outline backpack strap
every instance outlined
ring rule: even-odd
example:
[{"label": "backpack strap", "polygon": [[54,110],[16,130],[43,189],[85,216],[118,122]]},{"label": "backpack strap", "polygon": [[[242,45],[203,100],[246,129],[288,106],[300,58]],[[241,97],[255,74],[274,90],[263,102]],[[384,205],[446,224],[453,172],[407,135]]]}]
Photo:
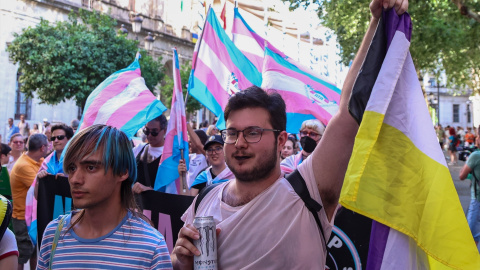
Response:
[{"label": "backpack strap", "polygon": [[478,180],[474,173],[474,169],[472,169],[471,173],[474,179],[473,185],[474,187],[474,193],[476,199],[477,197],[477,186]]},{"label": "backpack strap", "polygon": [[204,198],[212,189],[222,183],[216,183],[218,184],[214,184],[207,186],[201,190],[196,199],[196,201],[194,207],[194,214],[196,214],[196,212],[200,203]]},{"label": "backpack strap", "polygon": [[312,214],[320,230],[321,235],[325,243],[325,246],[327,246],[327,242],[324,234],[323,227],[320,221],[318,216],[318,212],[322,209],[322,205],[321,205],[311,197],[307,187],[305,181],[297,169],[286,177],[286,180],[290,183],[294,190],[304,202],[306,207]]},{"label": "backpack strap", "polygon": [[53,261],[59,238],[61,232],[65,223],[66,219],[68,215],[64,215],[59,222],[57,228],[55,232],[54,238],[52,244],[52,249],[50,255],[49,264],[49,268],[47,269],[52,269]]}]

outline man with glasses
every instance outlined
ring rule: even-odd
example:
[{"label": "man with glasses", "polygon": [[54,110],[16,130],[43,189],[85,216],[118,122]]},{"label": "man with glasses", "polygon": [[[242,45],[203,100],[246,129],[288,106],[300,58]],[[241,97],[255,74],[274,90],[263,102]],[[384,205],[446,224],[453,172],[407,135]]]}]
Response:
[{"label": "man with glasses", "polygon": [[[142,192],[153,189],[161,156],[163,152],[165,135],[168,123],[166,118],[163,114],[144,125],[143,133],[147,136],[148,143],[142,143],[135,147],[133,151],[137,161],[137,180],[132,189],[135,194],[139,194]],[[140,203],[140,201],[137,197],[137,202]]]},{"label": "man with glasses", "polygon": [[204,150],[206,151],[206,155],[207,161],[210,166],[207,168],[197,176],[191,187],[192,192],[191,195],[197,195],[199,191],[207,186],[227,181],[235,177],[225,163],[225,157],[223,149],[224,142],[221,135],[213,135],[215,136],[210,136],[204,146]]},{"label": "man with glasses", "polygon": [[28,151],[22,155],[15,164],[10,175],[10,180],[12,193],[13,205],[12,222],[19,252],[18,264],[20,269],[23,269],[23,265],[30,259],[30,269],[35,269],[36,265],[36,254],[34,246],[30,239],[25,219],[25,205],[27,192],[34,180],[48,150],[48,144],[47,137],[43,134],[33,134],[28,141]]},{"label": "man with glasses", "polygon": [[325,127],[321,122],[315,119],[311,119],[303,122],[300,129],[300,142],[302,149],[300,152],[295,155],[291,155],[283,160],[280,165],[282,172],[286,174],[292,173],[314,150],[320,141],[324,133]]},{"label": "man with glasses", "polygon": [[372,17],[369,27],[344,83],[338,113],[332,118],[326,131],[315,150],[297,169],[304,182],[310,197],[323,207],[315,214],[324,230],[320,230],[313,215],[288,181],[282,175],[280,167],[280,153],[287,139],[286,126],[286,104],[278,93],[269,93],[255,86],[243,90],[230,97],[224,112],[226,130],[221,131],[225,143],[224,150],[227,165],[236,178],[220,184],[206,194],[195,209],[195,200],[182,218],[186,225],[180,230],[177,242],[171,256],[174,269],[193,269],[193,255],[200,255],[200,251],[193,245],[193,241],[200,238],[198,231],[192,224],[195,216],[213,216],[218,230],[217,245],[217,269],[324,269],[326,258],[326,243],[325,239],[329,239],[344,177],[352,151],[358,125],[348,111],[348,104],[354,82],[361,67],[381,17],[383,8],[395,8],[398,14],[404,13],[408,6],[408,0],[400,1],[373,0],[370,5]]}]

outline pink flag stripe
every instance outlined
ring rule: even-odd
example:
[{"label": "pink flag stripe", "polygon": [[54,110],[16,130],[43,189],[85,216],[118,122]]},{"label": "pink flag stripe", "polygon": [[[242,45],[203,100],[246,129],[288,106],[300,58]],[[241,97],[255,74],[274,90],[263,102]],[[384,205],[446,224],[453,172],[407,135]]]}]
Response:
[{"label": "pink flag stripe", "polygon": [[137,97],[121,107],[116,110],[107,121],[106,125],[121,127],[131,120],[125,117],[122,117],[126,112],[131,110],[135,115],[139,108],[144,108],[156,100],[156,99],[148,89],[147,89],[142,92]]},{"label": "pink flag stripe", "polygon": [[[234,64],[228,51],[223,43],[216,34],[212,26],[208,23],[206,23],[204,31],[204,39],[201,41],[205,43],[211,48],[216,48],[215,53],[220,60],[229,70],[234,72],[235,76],[237,76],[239,87],[240,89],[244,89],[254,84],[243,74],[242,67],[238,67]],[[196,70],[199,71],[201,70],[198,68],[198,62]]]},{"label": "pink flag stripe", "polygon": [[251,32],[245,25],[241,19],[237,18],[235,18],[234,23],[234,25],[232,29],[232,33],[234,34],[238,34],[250,37],[256,41],[259,46],[263,48],[264,46],[264,38],[261,37],[261,36],[254,32]]},{"label": "pink flag stripe", "polygon": [[294,92],[284,91],[280,91],[276,91],[281,95],[284,100],[286,104],[286,113],[290,112],[306,114],[311,114],[324,123],[328,123],[332,116],[328,111],[314,103],[307,97],[303,95]]},{"label": "pink flag stripe", "polygon": [[215,95],[217,103],[224,108],[225,108],[229,98],[228,94],[224,88],[225,86],[220,84],[216,78],[212,70],[206,65],[204,63],[201,59],[197,59],[197,69],[204,72],[196,72],[196,78],[205,83],[205,84],[212,94],[214,97]]},{"label": "pink flag stripe", "polygon": [[[266,56],[265,72],[266,71],[276,72],[288,77],[294,78],[301,81],[306,84],[312,86],[315,90],[320,92],[324,94],[329,100],[333,100],[339,103],[340,95],[325,85],[324,85],[319,82],[312,79],[308,76],[294,71],[285,67],[277,62],[272,58],[270,56]],[[324,82],[327,83],[329,82]]]},{"label": "pink flag stripe", "polygon": [[134,71],[130,71],[120,74],[118,78],[113,81],[113,82],[103,89],[100,92],[94,99],[92,103],[85,112],[81,129],[85,126],[86,127],[91,126],[94,122],[100,109],[103,105],[106,102],[123,91],[127,87],[131,80],[141,76],[140,73],[140,68]]}]

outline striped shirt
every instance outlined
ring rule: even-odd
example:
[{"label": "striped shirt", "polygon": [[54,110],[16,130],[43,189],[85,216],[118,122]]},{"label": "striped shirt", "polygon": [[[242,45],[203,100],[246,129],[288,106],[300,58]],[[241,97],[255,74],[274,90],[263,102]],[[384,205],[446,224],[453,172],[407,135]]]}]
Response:
[{"label": "striped shirt", "polygon": [[[52,265],[52,269],[172,269],[172,265],[167,247],[163,236],[156,230],[146,222],[140,218],[136,217],[129,211],[128,213],[118,226],[109,233],[101,237],[93,239],[85,239],[78,236],[72,229],[66,232],[69,226],[71,218],[71,213],[66,219],[59,238]],[[37,269],[48,269],[52,244],[57,226],[62,216],[50,222],[45,230],[40,251]]]}]

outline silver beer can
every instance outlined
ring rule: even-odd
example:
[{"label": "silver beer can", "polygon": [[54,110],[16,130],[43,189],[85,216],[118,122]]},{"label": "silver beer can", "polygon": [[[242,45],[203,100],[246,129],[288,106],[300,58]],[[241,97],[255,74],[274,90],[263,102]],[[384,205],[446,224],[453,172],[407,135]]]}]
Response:
[{"label": "silver beer can", "polygon": [[200,237],[198,240],[194,240],[193,242],[196,248],[200,251],[201,255],[199,256],[194,256],[194,270],[206,269],[211,270],[217,270],[217,250],[216,229],[216,225],[212,216],[208,216],[206,217],[195,217],[193,224],[199,232]]}]

